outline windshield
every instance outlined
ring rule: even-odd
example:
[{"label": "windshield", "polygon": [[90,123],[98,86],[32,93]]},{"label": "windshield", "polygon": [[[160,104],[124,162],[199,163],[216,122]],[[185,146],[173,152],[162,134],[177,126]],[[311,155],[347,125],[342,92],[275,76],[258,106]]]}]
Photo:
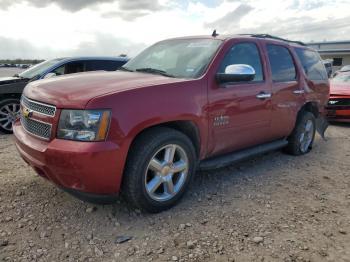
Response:
[{"label": "windshield", "polygon": [[146,49],[122,67],[126,70],[137,71],[181,78],[198,78],[203,74],[222,41],[214,39],[175,39],[173,40],[168,40],[160,42]]},{"label": "windshield", "polygon": [[332,81],[336,83],[350,84],[350,74],[348,74],[342,73],[344,74],[339,74],[334,77]]},{"label": "windshield", "polygon": [[31,79],[36,76],[41,74],[54,65],[58,62],[62,60],[63,59],[55,59],[51,60],[48,60],[38,64],[26,70],[19,74],[19,77],[24,78]]}]

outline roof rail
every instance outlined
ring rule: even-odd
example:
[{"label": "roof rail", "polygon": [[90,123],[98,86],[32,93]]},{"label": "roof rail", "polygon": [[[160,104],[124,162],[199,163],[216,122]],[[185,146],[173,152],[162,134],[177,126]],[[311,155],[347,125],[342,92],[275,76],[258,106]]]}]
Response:
[{"label": "roof rail", "polygon": [[282,38],[275,36],[274,36],[267,34],[239,34],[242,35],[247,35],[253,37],[262,38],[266,38],[278,40],[290,43],[300,44],[298,45],[306,46],[306,44],[300,41],[294,41]]}]

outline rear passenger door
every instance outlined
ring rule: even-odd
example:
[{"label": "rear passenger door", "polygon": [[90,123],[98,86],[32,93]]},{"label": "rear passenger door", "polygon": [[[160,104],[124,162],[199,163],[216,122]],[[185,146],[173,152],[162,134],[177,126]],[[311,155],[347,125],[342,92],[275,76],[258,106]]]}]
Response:
[{"label": "rear passenger door", "polygon": [[272,110],[271,133],[275,139],[286,137],[292,132],[298,112],[303,103],[302,91],[299,84],[300,74],[297,70],[296,62],[288,46],[281,45],[277,44],[267,43],[265,47],[269,63],[269,68],[271,76],[272,96]]}]

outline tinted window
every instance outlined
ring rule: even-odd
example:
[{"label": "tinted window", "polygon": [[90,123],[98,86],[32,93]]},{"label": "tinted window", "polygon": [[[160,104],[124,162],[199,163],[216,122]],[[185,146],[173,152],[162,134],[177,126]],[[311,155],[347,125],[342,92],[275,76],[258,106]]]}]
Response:
[{"label": "tinted window", "polygon": [[118,69],[120,67],[126,63],[122,61],[100,60],[93,60],[91,61],[87,61],[86,64],[86,71],[95,71],[99,70],[110,71],[114,71]]},{"label": "tinted window", "polygon": [[57,68],[53,71],[57,75],[69,74],[83,72],[85,71],[85,63],[83,62],[73,61],[75,62],[70,62],[63,65]]},{"label": "tinted window", "polygon": [[333,66],[342,66],[343,58],[333,58]]},{"label": "tinted window", "polygon": [[240,64],[246,64],[252,66],[255,70],[256,74],[254,80],[252,81],[262,81],[263,79],[263,74],[261,61],[259,53],[257,46],[253,43],[241,43],[233,46],[226,55],[223,60],[221,64],[219,69],[219,73],[223,73],[225,72],[225,68],[229,65]]},{"label": "tinted window", "polygon": [[268,55],[272,72],[272,77],[273,81],[279,82],[292,81],[296,79],[296,71],[292,57],[288,49],[282,46],[274,45],[267,45],[267,47]]},{"label": "tinted window", "polygon": [[325,69],[325,67],[318,54],[314,51],[312,51],[300,48],[296,48],[296,52],[303,66],[304,70],[306,74],[310,80],[323,80],[328,78],[327,73]]}]

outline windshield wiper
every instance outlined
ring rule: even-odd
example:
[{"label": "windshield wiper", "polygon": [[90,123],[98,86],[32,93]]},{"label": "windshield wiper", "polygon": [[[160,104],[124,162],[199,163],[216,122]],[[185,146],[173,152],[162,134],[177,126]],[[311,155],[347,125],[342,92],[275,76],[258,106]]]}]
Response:
[{"label": "windshield wiper", "polygon": [[15,77],[22,79],[29,79],[22,76],[18,75],[20,74],[16,74],[12,76]]},{"label": "windshield wiper", "polygon": [[130,72],[134,72],[134,71],[128,68],[122,66],[117,69],[117,70]]},{"label": "windshield wiper", "polygon": [[150,68],[139,68],[134,71],[140,72],[151,73],[152,73],[161,75],[169,77],[174,77],[176,76],[167,73],[166,71],[158,69]]}]

